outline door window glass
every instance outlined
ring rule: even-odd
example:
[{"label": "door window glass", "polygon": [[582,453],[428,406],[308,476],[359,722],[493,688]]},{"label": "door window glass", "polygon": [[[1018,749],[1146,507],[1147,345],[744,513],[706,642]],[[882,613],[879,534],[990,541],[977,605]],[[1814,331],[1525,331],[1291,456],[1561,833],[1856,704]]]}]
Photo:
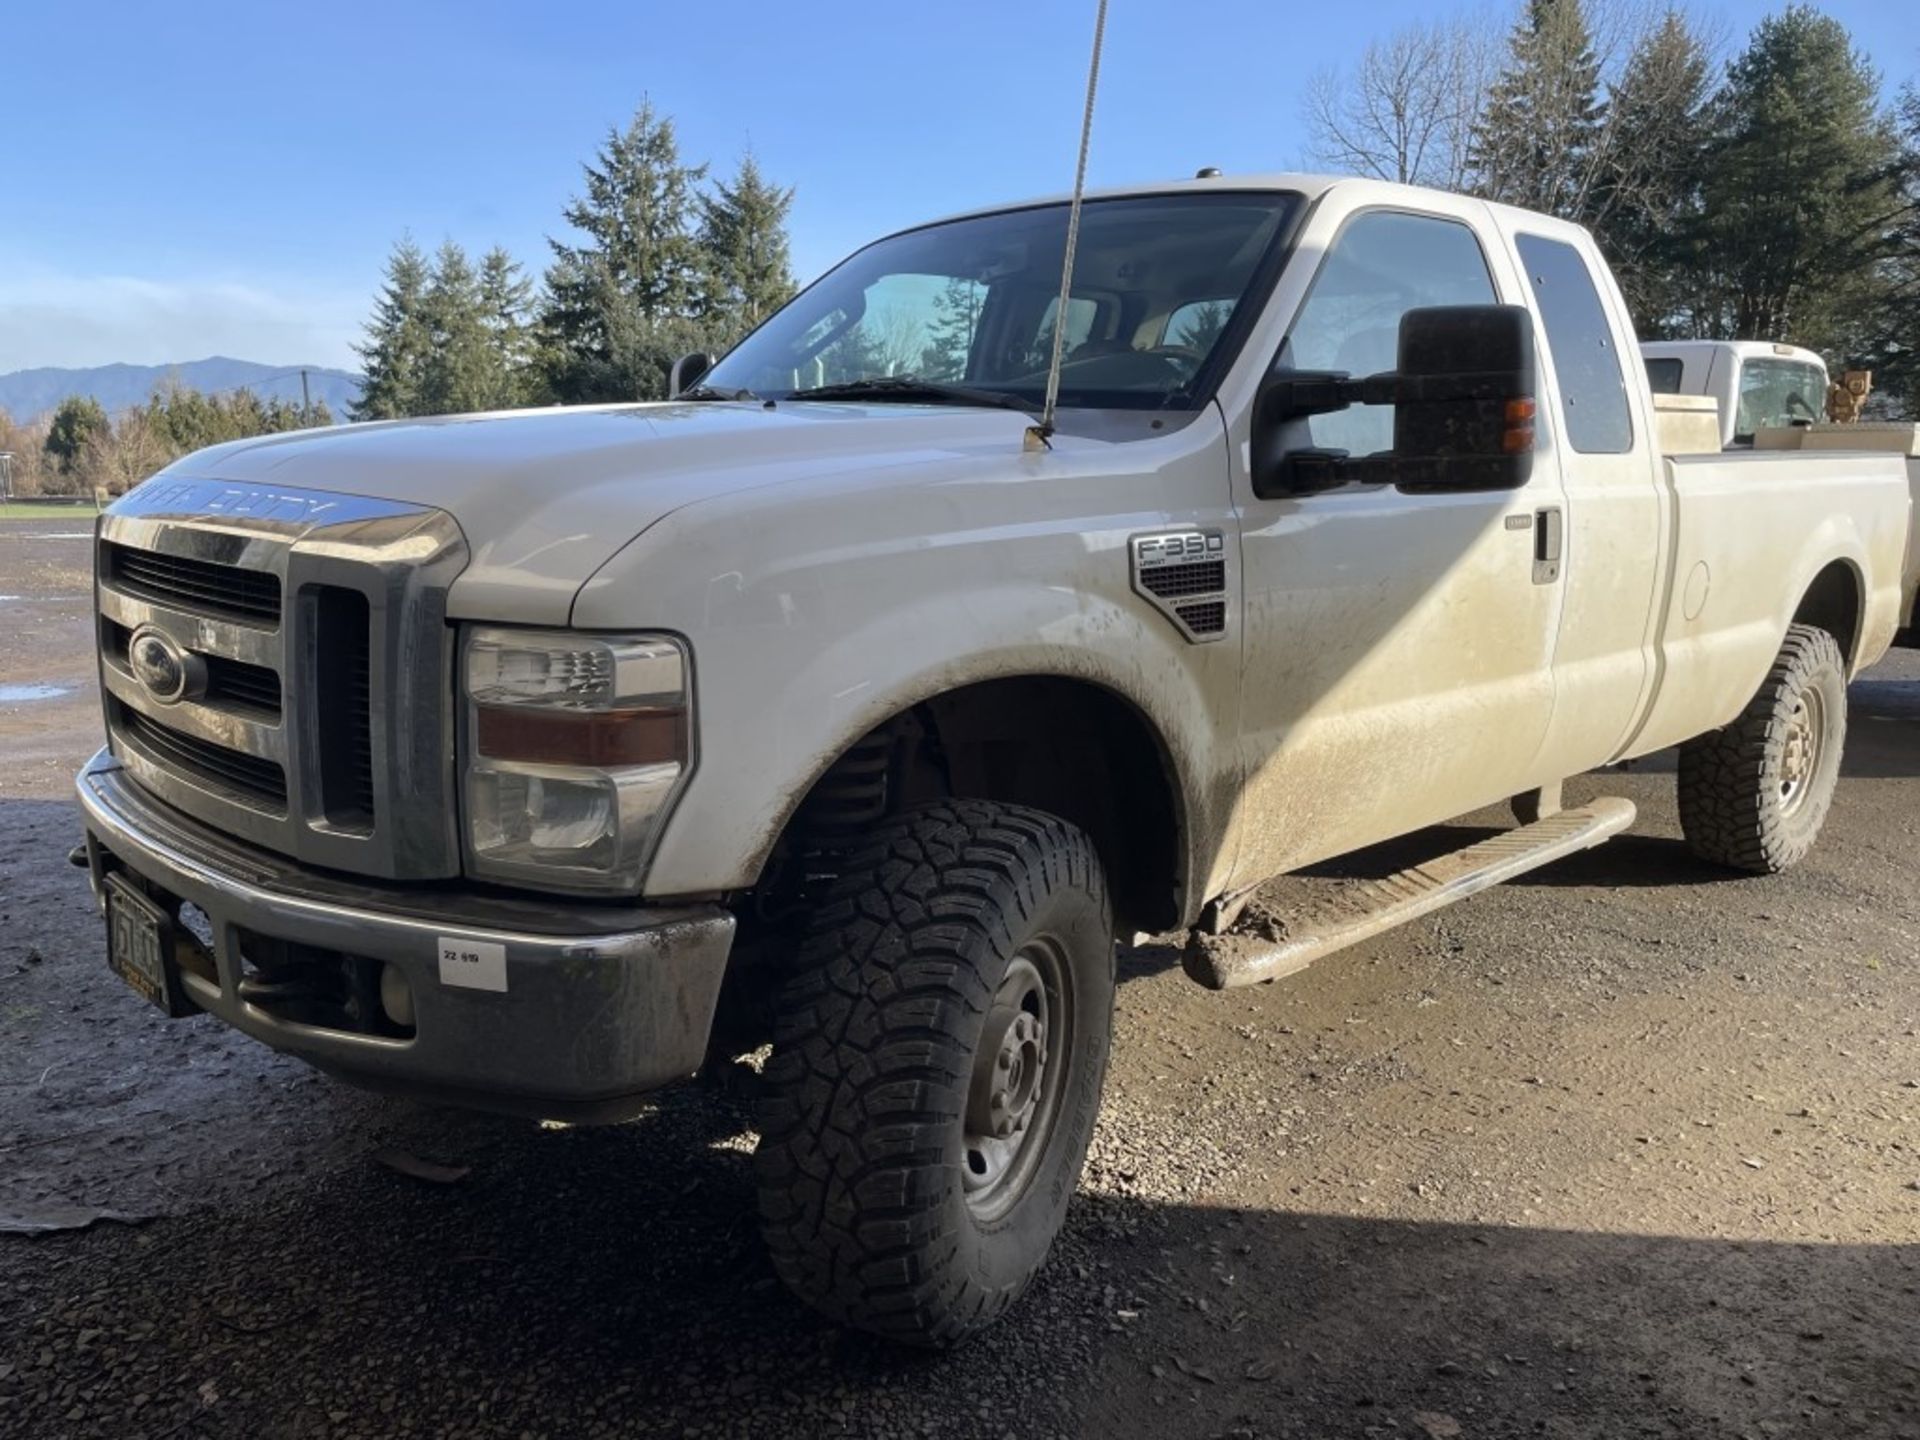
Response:
[{"label": "door window glass", "polygon": [[1586,261],[1572,245],[1538,236],[1520,235],[1515,242],[1539,308],[1559,385],[1561,410],[1568,443],[1578,453],[1625,453],[1633,447],[1633,428],[1622,369],[1613,334]]},{"label": "door window glass", "polygon": [[[1397,361],[1399,320],[1408,310],[1436,306],[1493,304],[1498,298],[1480,245],[1468,225],[1434,216],[1381,211],[1357,215],[1337,236],[1283,345],[1279,365],[1300,371],[1336,371],[1359,377],[1393,369]],[[1393,439],[1393,406],[1354,406],[1336,413],[1311,417],[1307,422],[1312,444],[1358,456],[1391,450]]]},{"label": "door window glass", "polygon": [[1819,419],[1818,403],[1825,400],[1824,373],[1817,367],[1802,361],[1760,358],[1747,361],[1742,369],[1735,423],[1735,442],[1751,443],[1757,429],[1783,427],[1798,423],[1812,423]]}]

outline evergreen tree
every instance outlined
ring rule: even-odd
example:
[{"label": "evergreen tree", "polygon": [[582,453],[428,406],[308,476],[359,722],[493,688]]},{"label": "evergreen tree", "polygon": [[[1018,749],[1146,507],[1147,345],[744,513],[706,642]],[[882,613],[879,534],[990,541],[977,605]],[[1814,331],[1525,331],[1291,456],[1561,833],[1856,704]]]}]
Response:
[{"label": "evergreen tree", "polygon": [[1600,70],[1580,0],[1528,0],[1526,12],[1509,37],[1509,60],[1490,91],[1474,133],[1470,163],[1475,191],[1487,198],[1575,220],[1588,218],[1591,191],[1602,159],[1604,109],[1599,95]]},{"label": "evergreen tree", "polygon": [[1591,209],[1596,235],[1620,281],[1640,334],[1649,337],[1672,333],[1687,303],[1682,230],[1698,212],[1707,132],[1704,118],[1709,95],[1709,64],[1705,47],[1679,12],[1671,11],[1633,47],[1621,77],[1610,88],[1608,161],[1599,180]]},{"label": "evergreen tree", "polygon": [[1910,418],[1920,415],[1920,321],[1920,87],[1910,80],[1902,88],[1895,108],[1901,146],[1894,178],[1900,207],[1890,233],[1890,253],[1882,271],[1885,298],[1874,309],[1881,322],[1881,334],[1857,354],[1835,358],[1860,361],[1873,371],[1877,397],[1885,413]]},{"label": "evergreen tree", "polygon": [[787,300],[794,291],[786,224],[795,191],[768,183],[751,152],[742,159],[732,184],[715,183],[712,194],[702,197],[699,242],[708,256],[710,285],[706,317],[735,336],[753,328]]},{"label": "evergreen tree", "polygon": [[678,349],[699,332],[693,322],[696,305],[706,288],[706,259],[692,229],[704,167],[682,164],[671,119],[659,115],[644,102],[625,131],[611,131],[595,162],[585,166],[586,193],[569,204],[563,218],[584,238],[578,245],[550,239],[554,259],[547,275],[541,326],[547,379],[557,398],[570,402],[657,397],[664,393],[666,372]]},{"label": "evergreen tree", "polygon": [[952,381],[965,379],[982,299],[982,286],[966,277],[952,277],[934,301],[935,317],[928,327],[929,339],[921,358],[921,373],[925,378]]},{"label": "evergreen tree", "polygon": [[493,358],[490,392],[486,398],[486,407],[496,409],[531,403],[534,398],[533,374],[533,335],[530,320],[533,286],[518,264],[503,248],[495,246],[483,257],[479,279],[481,312]]},{"label": "evergreen tree", "polygon": [[1695,333],[1718,337],[1787,340],[1838,353],[1853,353],[1871,346],[1886,261],[1898,243],[1900,146],[1893,125],[1877,112],[1878,76],[1839,23],[1801,4],[1761,21],[1744,52],[1733,61],[1711,115],[1712,134],[1702,168],[1702,206],[1689,231]]},{"label": "evergreen tree", "polygon": [[388,257],[385,280],[372,319],[368,322],[366,343],[354,347],[363,360],[364,374],[360,396],[350,409],[354,420],[388,419],[419,413],[421,379],[431,341],[428,327],[421,312],[429,277],[426,259],[410,237],[403,236]]},{"label": "evergreen tree", "polygon": [[449,239],[438,250],[419,310],[429,337],[429,349],[422,364],[413,414],[463,414],[488,408],[499,392],[499,366],[486,318],[480,281],[462,248]]},{"label": "evergreen tree", "polygon": [[56,407],[44,445],[45,452],[53,457],[62,474],[72,472],[93,442],[110,431],[110,422],[100,402],[92,396],[69,396]]},{"label": "evergreen tree", "polygon": [[1228,301],[1211,301],[1196,307],[1183,318],[1177,329],[1170,329],[1165,338],[1165,344],[1185,347],[1206,355],[1210,355],[1232,315],[1233,303]]}]

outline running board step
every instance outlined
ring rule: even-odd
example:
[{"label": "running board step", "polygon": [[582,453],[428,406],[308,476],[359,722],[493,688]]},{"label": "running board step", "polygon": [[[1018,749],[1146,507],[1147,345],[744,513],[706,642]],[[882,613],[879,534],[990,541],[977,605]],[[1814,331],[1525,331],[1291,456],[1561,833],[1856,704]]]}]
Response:
[{"label": "running board step", "polygon": [[1497,835],[1384,878],[1348,884],[1285,918],[1284,933],[1274,940],[1251,935],[1192,936],[1182,959],[1187,975],[1201,985],[1216,990],[1259,983],[1291,975],[1336,952],[1549,863],[1600,844],[1631,826],[1637,813],[1633,803],[1623,798],[1604,798]]}]

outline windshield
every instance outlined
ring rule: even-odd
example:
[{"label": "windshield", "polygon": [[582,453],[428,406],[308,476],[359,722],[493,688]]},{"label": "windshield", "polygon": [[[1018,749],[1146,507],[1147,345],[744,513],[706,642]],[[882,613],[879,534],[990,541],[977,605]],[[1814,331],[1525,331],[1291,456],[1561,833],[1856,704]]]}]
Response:
[{"label": "windshield", "polygon": [[[863,249],[797,297],[720,361],[701,383],[715,390],[746,390],[778,399],[814,388],[904,377],[1011,395],[1040,407],[1057,318],[1068,207],[1062,204],[963,219],[896,235]],[[1272,192],[1168,195],[1086,202],[1083,208],[1071,298],[1066,310],[1060,404],[1096,408],[1191,408],[1208,398],[1199,390],[1229,358],[1222,337],[1299,197]],[[915,398],[898,386],[875,397]]]}]

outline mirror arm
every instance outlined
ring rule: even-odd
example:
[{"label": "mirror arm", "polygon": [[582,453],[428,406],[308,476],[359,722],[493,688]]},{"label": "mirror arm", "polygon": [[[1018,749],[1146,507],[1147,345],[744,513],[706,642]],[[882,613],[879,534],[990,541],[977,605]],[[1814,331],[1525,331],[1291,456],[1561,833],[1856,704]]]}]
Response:
[{"label": "mirror arm", "polygon": [[1355,401],[1351,392],[1357,383],[1345,372],[1298,371],[1281,373],[1268,381],[1264,397],[1274,420],[1284,421],[1337,412],[1345,409]]}]

